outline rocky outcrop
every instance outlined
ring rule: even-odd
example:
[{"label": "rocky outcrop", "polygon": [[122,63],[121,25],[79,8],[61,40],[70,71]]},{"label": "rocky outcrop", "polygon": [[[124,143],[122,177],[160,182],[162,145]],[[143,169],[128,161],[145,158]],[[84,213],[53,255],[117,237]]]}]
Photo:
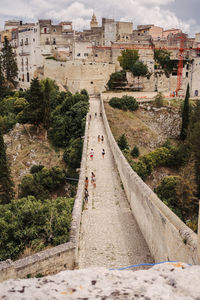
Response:
[{"label": "rocky outcrop", "polygon": [[65,271],[61,272],[56,275],[40,278],[17,280],[10,280],[0,284],[0,299],[18,300],[21,299],[31,300],[36,299],[44,300],[59,299],[96,299],[113,300],[121,299],[170,300],[186,299],[189,300],[200,300],[200,289],[199,280],[200,266],[191,266],[181,263],[168,263],[155,266],[151,269],[143,271],[110,271],[104,268],[96,269],[87,269],[71,271]]}]

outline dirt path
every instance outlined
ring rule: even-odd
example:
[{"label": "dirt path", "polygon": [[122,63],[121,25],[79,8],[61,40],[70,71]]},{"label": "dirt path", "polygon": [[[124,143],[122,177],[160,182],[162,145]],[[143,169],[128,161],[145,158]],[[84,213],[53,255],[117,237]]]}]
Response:
[{"label": "dirt path", "polygon": [[[87,174],[89,178],[89,200],[83,212],[82,217],[79,253],[79,268],[100,266],[110,268],[115,267],[119,267],[148,262],[152,262],[151,256],[145,241],[133,216],[126,198],[108,142],[100,113],[100,104],[99,99],[90,98],[90,113],[92,117],[89,127],[89,137],[87,153]],[[91,183],[91,172],[94,172],[96,176],[96,189]],[[103,144],[97,140],[97,135],[104,135],[104,140]],[[92,148],[94,151],[94,158],[90,161],[89,154]],[[101,153],[103,148],[105,149],[105,157],[103,158]],[[97,117],[94,116],[97,111]]]}]

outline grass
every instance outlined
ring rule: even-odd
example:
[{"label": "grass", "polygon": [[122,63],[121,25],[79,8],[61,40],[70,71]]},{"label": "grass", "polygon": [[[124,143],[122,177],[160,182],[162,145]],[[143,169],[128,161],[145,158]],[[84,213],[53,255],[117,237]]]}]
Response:
[{"label": "grass", "polygon": [[128,111],[124,111],[117,109],[112,108],[108,103],[105,103],[105,108],[107,117],[113,134],[117,141],[121,135],[125,133],[131,150],[136,144],[139,147],[141,155],[142,155],[150,151],[149,145],[151,140],[158,138],[158,133],[149,128],[144,122],[141,115],[139,111],[133,112]]}]

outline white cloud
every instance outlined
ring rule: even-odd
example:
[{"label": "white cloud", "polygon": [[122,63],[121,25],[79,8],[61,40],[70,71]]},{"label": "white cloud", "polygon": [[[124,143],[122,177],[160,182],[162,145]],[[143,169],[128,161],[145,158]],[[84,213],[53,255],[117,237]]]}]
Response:
[{"label": "white cloud", "polygon": [[21,17],[24,16],[28,20],[36,20],[39,18],[50,18],[56,21],[66,20],[67,21],[73,21],[74,28],[80,30],[84,27],[89,26],[89,24],[93,11],[95,12],[100,22],[102,17],[113,18],[117,20],[133,21],[135,29],[138,24],[153,24],[164,27],[165,29],[174,27],[178,27],[187,32],[191,32],[200,27],[197,24],[191,17],[186,22],[177,17],[175,13],[166,8],[168,4],[177,1],[175,0],[117,0],[113,1],[109,0],[79,0],[75,1],[71,0],[16,0],[9,6],[7,0],[1,0],[1,5],[0,20],[4,20],[12,18],[24,19]]}]

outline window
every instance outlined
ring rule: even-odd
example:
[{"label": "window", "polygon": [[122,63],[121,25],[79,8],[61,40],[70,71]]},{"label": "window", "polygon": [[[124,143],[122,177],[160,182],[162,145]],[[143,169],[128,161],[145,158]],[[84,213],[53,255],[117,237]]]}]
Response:
[{"label": "window", "polygon": [[25,45],[28,45],[28,38],[26,38]]},{"label": "window", "polygon": [[33,42],[35,42],[35,38],[33,38]]},{"label": "window", "polygon": [[23,46],[23,39],[21,39],[20,47],[21,46]]},{"label": "window", "polygon": [[45,44],[48,45],[49,43],[49,38],[46,38],[46,40]]},{"label": "window", "polygon": [[22,80],[24,83],[24,74],[22,74]]},{"label": "window", "polygon": [[56,39],[54,37],[53,39],[53,43],[55,46],[56,42]]},{"label": "window", "polygon": [[27,72],[27,82],[31,81],[30,80],[29,76],[29,72]]},{"label": "window", "polygon": [[188,72],[186,72],[186,76],[188,79]]},{"label": "window", "polygon": [[77,56],[80,57],[80,53],[77,53]]},{"label": "window", "polygon": [[84,57],[85,55],[87,58],[88,54],[89,53],[84,53]]},{"label": "window", "polygon": [[44,31],[45,35],[47,32],[47,28],[45,26]]},{"label": "window", "polygon": [[54,27],[53,32],[56,32],[56,29]]}]

